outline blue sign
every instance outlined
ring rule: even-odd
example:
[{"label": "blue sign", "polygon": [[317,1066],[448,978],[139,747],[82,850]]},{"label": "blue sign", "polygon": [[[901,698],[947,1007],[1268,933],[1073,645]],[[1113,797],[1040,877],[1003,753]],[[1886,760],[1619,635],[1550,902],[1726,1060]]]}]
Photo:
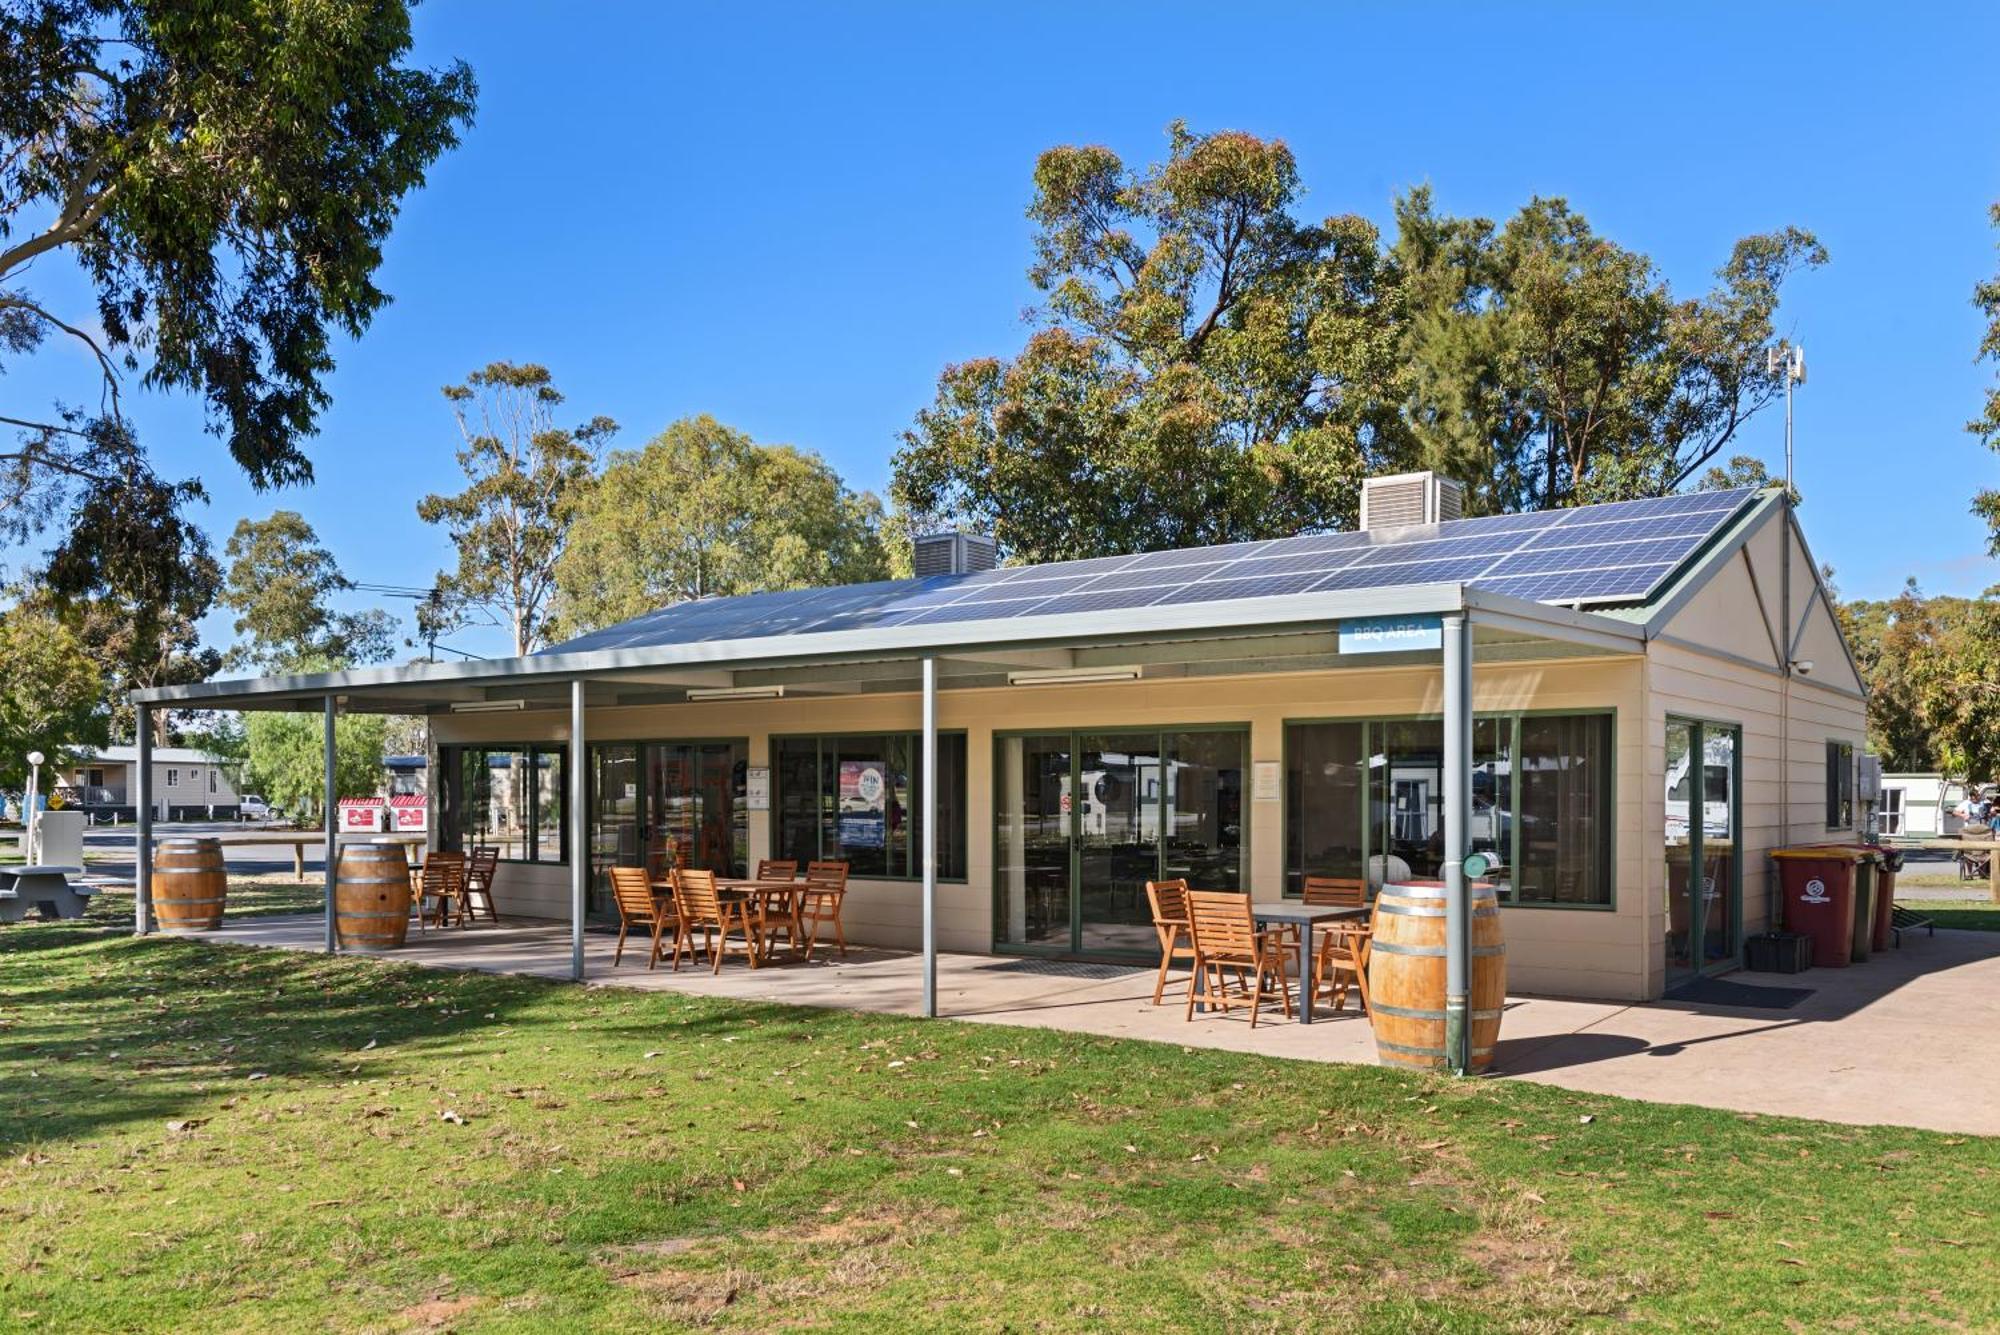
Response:
[{"label": "blue sign", "polygon": [[1343,619],[1339,625],[1339,653],[1356,654],[1434,650],[1442,649],[1442,621],[1438,615],[1407,615]]}]

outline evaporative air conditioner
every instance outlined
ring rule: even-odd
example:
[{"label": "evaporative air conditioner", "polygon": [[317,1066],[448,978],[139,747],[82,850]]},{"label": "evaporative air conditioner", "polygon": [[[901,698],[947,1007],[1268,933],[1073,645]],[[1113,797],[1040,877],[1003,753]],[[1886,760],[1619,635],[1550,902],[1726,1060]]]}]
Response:
[{"label": "evaporative air conditioner", "polygon": [[1386,529],[1437,523],[1461,518],[1463,514],[1463,484],[1442,478],[1429,471],[1366,478],[1362,485],[1359,525],[1362,530]]},{"label": "evaporative air conditioner", "polygon": [[997,564],[997,542],[992,536],[958,531],[922,534],[913,539],[913,566],[916,577],[970,574],[994,569]]}]

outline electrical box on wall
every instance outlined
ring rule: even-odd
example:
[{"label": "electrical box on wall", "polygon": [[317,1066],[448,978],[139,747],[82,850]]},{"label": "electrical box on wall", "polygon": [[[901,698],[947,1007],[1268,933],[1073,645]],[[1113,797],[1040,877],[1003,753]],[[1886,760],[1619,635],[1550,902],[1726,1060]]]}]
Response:
[{"label": "electrical box on wall", "polygon": [[1872,804],[1880,801],[1882,789],[1882,765],[1879,757],[1871,754],[1863,754],[1857,758],[1856,795],[1861,802]]}]

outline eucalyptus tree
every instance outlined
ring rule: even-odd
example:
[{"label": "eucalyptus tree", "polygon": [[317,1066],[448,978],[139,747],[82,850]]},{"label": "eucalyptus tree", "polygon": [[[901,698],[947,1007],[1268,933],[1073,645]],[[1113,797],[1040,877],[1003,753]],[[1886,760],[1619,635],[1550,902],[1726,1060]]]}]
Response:
[{"label": "eucalyptus tree", "polygon": [[599,449],[618,429],[612,419],[598,414],[574,426],[558,425],[555,414],[564,401],[549,371],[540,365],[494,362],[444,391],[462,440],[457,458],[469,484],[457,494],[428,494],[417,503],[422,522],[444,527],[457,551],[455,567],[436,575],[437,600],[419,606],[419,627],[434,635],[490,617],[510,633],[516,655],[529,654],[546,642],[557,569],[577,505],[593,486]]}]

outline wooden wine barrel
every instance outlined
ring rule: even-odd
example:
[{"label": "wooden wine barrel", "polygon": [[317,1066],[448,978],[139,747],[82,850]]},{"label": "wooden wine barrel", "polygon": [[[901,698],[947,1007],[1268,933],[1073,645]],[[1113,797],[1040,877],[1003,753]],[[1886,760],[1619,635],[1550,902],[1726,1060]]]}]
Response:
[{"label": "wooden wine barrel", "polygon": [[335,925],[338,942],[344,947],[382,949],[398,948],[405,943],[411,910],[411,884],[407,857],[400,845],[352,844],[340,849],[334,891]]},{"label": "wooden wine barrel", "polygon": [[205,931],[217,928],[224,917],[227,883],[226,870],[221,843],[214,838],[170,837],[155,843],[152,868],[152,901],[157,928],[170,932]]},{"label": "wooden wine barrel", "polygon": [[[1444,887],[1440,881],[1385,884],[1375,903],[1369,965],[1369,1010],[1381,1064],[1429,1070],[1445,1069],[1446,940]],[[1492,885],[1476,881],[1470,885],[1471,982],[1469,1004],[1473,1070],[1483,1071],[1489,1067],[1499,1030],[1506,989],[1504,944],[1497,899]]]}]

